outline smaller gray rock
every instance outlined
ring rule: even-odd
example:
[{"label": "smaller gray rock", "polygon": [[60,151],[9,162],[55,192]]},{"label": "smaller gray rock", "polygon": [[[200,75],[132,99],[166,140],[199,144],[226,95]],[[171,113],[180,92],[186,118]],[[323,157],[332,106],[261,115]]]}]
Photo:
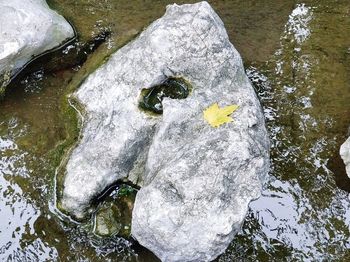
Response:
[{"label": "smaller gray rock", "polygon": [[121,217],[121,212],[119,208],[112,202],[108,202],[110,203],[104,203],[103,205],[98,211],[96,215],[95,222],[95,226],[94,233],[99,236],[103,237],[110,236],[117,234],[118,234],[122,227],[121,223],[117,219]]},{"label": "smaller gray rock", "polygon": [[340,150],[340,154],[346,166],[346,171],[348,176],[350,177],[350,136],[342,146],[341,146]]},{"label": "smaller gray rock", "polygon": [[32,59],[37,56],[62,44],[66,40],[74,37],[74,31],[70,24],[65,19],[50,8],[44,0],[0,0],[0,11],[1,9],[0,21],[0,86],[4,87],[10,79],[15,74]]},{"label": "smaller gray rock", "polygon": [[104,237],[109,237],[115,235],[123,237],[128,238],[130,237],[131,229],[131,218],[136,194],[137,190],[128,185],[122,185],[102,202],[100,205],[95,215],[94,224],[94,232],[97,236]]}]

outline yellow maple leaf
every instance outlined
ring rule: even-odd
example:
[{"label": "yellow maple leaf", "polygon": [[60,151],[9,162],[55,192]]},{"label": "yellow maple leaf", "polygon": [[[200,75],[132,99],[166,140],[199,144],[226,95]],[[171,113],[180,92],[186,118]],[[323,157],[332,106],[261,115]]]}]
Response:
[{"label": "yellow maple leaf", "polygon": [[234,111],[238,109],[239,105],[232,105],[221,108],[220,109],[217,103],[215,103],[203,111],[204,117],[205,120],[213,127],[218,127],[223,124],[226,123],[232,122],[233,120],[230,116]]}]

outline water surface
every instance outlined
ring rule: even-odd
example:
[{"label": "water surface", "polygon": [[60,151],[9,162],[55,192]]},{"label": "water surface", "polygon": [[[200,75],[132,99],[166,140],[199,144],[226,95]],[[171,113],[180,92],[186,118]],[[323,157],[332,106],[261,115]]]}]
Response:
[{"label": "water surface", "polygon": [[[297,1],[287,0],[235,0],[231,1],[210,1],[223,20],[231,40],[242,55],[248,74],[256,89],[263,106],[272,143],[272,168],[269,180],[261,198],[251,203],[250,210],[242,231],[234,240],[230,247],[217,261],[245,260],[249,261],[286,260],[336,260],[345,261],[350,258],[349,248],[350,238],[350,203],[349,194],[337,186],[348,182],[341,168],[333,168],[328,164],[336,159],[339,146],[345,139],[350,120],[350,2],[345,0],[326,1],[322,0]],[[68,138],[73,141],[75,137],[74,117],[67,110],[66,93],[73,89],[114,51],[138,34],[143,28],[163,14],[166,4],[172,1],[50,0],[50,5],[58,10],[74,24],[78,33],[78,41],[62,50],[61,59],[34,63],[9,86],[5,99],[0,105],[0,222],[0,260],[17,261],[68,261],[157,261],[154,257],[143,249],[122,238],[116,237],[107,239],[96,237],[93,233],[91,222],[80,225],[67,221],[56,215],[54,207],[54,175],[61,155],[54,150]],[[93,53],[74,63],[86,45],[102,32],[112,33]]]}]

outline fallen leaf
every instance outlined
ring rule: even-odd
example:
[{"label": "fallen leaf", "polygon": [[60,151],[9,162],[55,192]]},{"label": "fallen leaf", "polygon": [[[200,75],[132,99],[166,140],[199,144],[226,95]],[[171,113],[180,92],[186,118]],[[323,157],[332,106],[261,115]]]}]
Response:
[{"label": "fallen leaf", "polygon": [[217,103],[215,103],[203,111],[204,117],[205,120],[213,127],[218,127],[223,124],[226,123],[232,122],[233,120],[230,116],[234,111],[238,109],[239,105],[232,105],[221,108],[220,109]]}]

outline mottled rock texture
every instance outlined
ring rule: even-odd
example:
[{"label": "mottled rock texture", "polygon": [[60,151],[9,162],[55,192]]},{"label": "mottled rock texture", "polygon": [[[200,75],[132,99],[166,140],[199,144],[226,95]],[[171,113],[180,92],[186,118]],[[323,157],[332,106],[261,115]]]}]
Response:
[{"label": "mottled rock texture", "polygon": [[0,0],[0,78],[0,87],[5,85],[11,77],[17,73],[23,66],[35,57],[62,44],[66,40],[74,37],[74,30],[64,18],[49,8],[45,0]]},{"label": "mottled rock texture", "polygon": [[342,146],[341,146],[340,150],[340,154],[346,166],[346,171],[348,176],[350,177],[350,136]]},{"label": "mottled rock texture", "polygon": [[[243,223],[250,201],[259,197],[263,180],[267,175],[269,167],[269,141],[260,104],[244,70],[240,56],[229,40],[222,21],[206,1],[191,5],[169,5],[164,16],[150,25],[138,38],[114,54],[108,61],[85,81],[75,95],[85,108],[81,141],[72,152],[67,164],[63,194],[60,205],[66,212],[79,219],[87,215],[91,201],[107,187],[119,179],[139,177],[142,187],[136,197],[132,220],[132,235],[143,245],[148,248],[164,261],[211,261],[225,250]],[[163,102],[163,115],[154,116],[139,109],[140,91],[160,84],[170,77],[182,77],[192,85],[191,94],[185,99],[180,100],[165,98]],[[203,110],[217,102],[221,106],[237,104],[240,108],[232,114],[234,121],[213,129],[203,118]]]}]

